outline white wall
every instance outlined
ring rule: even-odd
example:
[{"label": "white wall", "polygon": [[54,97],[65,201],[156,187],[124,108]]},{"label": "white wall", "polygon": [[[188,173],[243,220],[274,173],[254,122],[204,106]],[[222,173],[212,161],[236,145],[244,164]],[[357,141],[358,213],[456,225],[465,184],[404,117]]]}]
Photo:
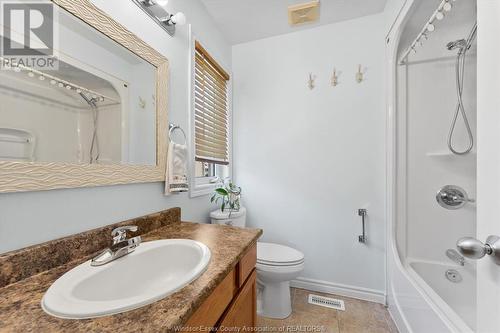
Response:
[{"label": "white wall", "polygon": [[[0,253],[116,222],[153,212],[177,206],[182,208],[184,220],[205,221],[211,207],[206,196],[190,200],[187,194],[177,196],[163,197],[162,183],[154,183],[92,188],[72,189],[40,192],[0,194]],[[180,27],[175,37],[171,37],[159,27],[131,1],[118,1],[94,0],[95,4],[167,57],[170,63],[169,106],[169,121],[178,123],[185,129],[188,124],[188,46],[187,26]],[[215,26],[202,4],[197,0],[186,1],[172,0],[168,2],[170,11],[182,11],[186,14],[198,37],[225,68],[231,68],[231,49]]]},{"label": "white wall", "polygon": [[408,0],[387,0],[384,10],[384,14],[386,15],[384,26],[385,24],[385,33],[388,34],[393,27],[397,18],[400,13],[400,12],[404,5]]},{"label": "white wall", "polygon": [[[264,228],[264,240],[290,245],[304,252],[306,257],[306,267],[302,278],[324,281],[323,286],[349,285],[358,290],[365,288],[379,297],[384,288],[385,135],[384,55],[385,15],[377,15],[233,46],[234,95],[233,100],[234,124],[234,169],[236,182],[243,187],[243,203],[248,209],[249,225]],[[367,244],[358,243],[361,226],[358,208],[368,208]],[[366,80],[360,84],[354,82],[358,63],[366,68]],[[339,85],[333,88],[329,82],[334,66],[341,72]],[[316,88],[312,91],[306,86],[309,72],[317,75]]]}]

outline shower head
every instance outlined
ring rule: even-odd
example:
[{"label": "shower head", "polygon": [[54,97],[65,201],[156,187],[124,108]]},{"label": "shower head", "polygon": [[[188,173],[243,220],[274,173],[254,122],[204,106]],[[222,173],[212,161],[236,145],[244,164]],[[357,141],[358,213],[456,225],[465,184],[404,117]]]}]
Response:
[{"label": "shower head", "polygon": [[85,102],[90,106],[94,108],[97,108],[97,104],[96,103],[98,100],[96,98],[92,97],[93,98],[89,98],[82,92],[78,94],[85,100]]},{"label": "shower head", "polygon": [[466,48],[468,47],[467,42],[465,39],[461,39],[459,40],[453,41],[448,43],[446,46],[448,50],[460,49],[459,50],[459,52],[461,52]]},{"label": "shower head", "polygon": [[470,49],[476,37],[477,31],[477,22],[476,22],[473,27],[467,38],[468,39],[460,39],[455,41],[449,42],[445,47],[449,50],[459,49],[459,50],[458,54],[461,55],[466,52]]}]

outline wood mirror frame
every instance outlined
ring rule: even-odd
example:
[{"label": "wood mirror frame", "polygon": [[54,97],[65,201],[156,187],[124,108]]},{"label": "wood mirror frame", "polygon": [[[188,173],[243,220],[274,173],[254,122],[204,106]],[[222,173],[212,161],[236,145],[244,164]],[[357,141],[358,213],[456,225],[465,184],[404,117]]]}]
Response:
[{"label": "wood mirror frame", "polygon": [[166,154],[167,148],[167,105],[168,83],[168,59],[154,49],[98,8],[88,0],[51,0],[52,2],[117,43],[151,64],[156,68],[156,165],[104,165],[88,164],[88,165],[52,162],[22,162],[0,161],[0,193],[84,187],[164,181],[165,177]]}]

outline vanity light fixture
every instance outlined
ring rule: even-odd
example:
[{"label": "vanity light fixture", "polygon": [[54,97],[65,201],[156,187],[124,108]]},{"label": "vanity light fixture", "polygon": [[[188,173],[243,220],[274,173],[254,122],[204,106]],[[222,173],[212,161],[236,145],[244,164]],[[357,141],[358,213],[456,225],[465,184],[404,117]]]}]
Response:
[{"label": "vanity light fixture", "polygon": [[180,12],[175,14],[171,14],[166,11],[164,7],[168,4],[168,0],[131,0],[139,7],[149,16],[161,27],[168,33],[173,37],[175,33],[176,25],[184,25],[186,22],[186,17],[184,13]]}]

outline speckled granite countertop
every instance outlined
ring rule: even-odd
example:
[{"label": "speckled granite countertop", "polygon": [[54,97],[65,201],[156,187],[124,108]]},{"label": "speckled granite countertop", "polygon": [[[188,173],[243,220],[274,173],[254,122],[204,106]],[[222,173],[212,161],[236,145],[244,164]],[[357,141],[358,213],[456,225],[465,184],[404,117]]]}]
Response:
[{"label": "speckled granite countertop", "polygon": [[[185,323],[222,280],[235,266],[248,249],[255,243],[262,233],[259,229],[242,229],[219,225],[199,224],[175,221],[175,217],[181,217],[178,209],[169,223],[156,223],[158,227],[142,235],[143,241],[173,238],[186,238],[202,242],[210,248],[212,255],[207,271],[196,280],[176,293],[145,307],[119,314],[95,319],[75,320],[58,319],[47,314],[41,309],[40,302],[45,292],[54,281],[70,269],[87,260],[92,256],[86,253],[89,249],[82,250],[86,245],[77,246],[78,251],[73,250],[71,255],[62,256],[71,260],[47,269],[31,276],[14,276],[22,260],[27,260],[32,265],[36,261],[32,253],[26,258],[26,249],[20,257],[18,253],[10,253],[0,256],[0,282],[4,283],[0,290],[0,332],[170,332]],[[53,241],[28,249],[33,252],[43,250],[47,256],[54,255],[61,257],[60,251],[54,249]],[[58,241],[58,248],[70,241],[69,237]],[[92,232],[109,231],[110,227],[98,229]],[[134,223],[138,221],[131,220],[120,224]],[[159,214],[150,216],[159,219]],[[24,275],[29,275],[24,268]],[[142,223],[150,224],[149,220]],[[80,258],[75,253],[81,254]],[[86,243],[80,239],[80,243]],[[85,233],[87,238],[89,233]]]}]

